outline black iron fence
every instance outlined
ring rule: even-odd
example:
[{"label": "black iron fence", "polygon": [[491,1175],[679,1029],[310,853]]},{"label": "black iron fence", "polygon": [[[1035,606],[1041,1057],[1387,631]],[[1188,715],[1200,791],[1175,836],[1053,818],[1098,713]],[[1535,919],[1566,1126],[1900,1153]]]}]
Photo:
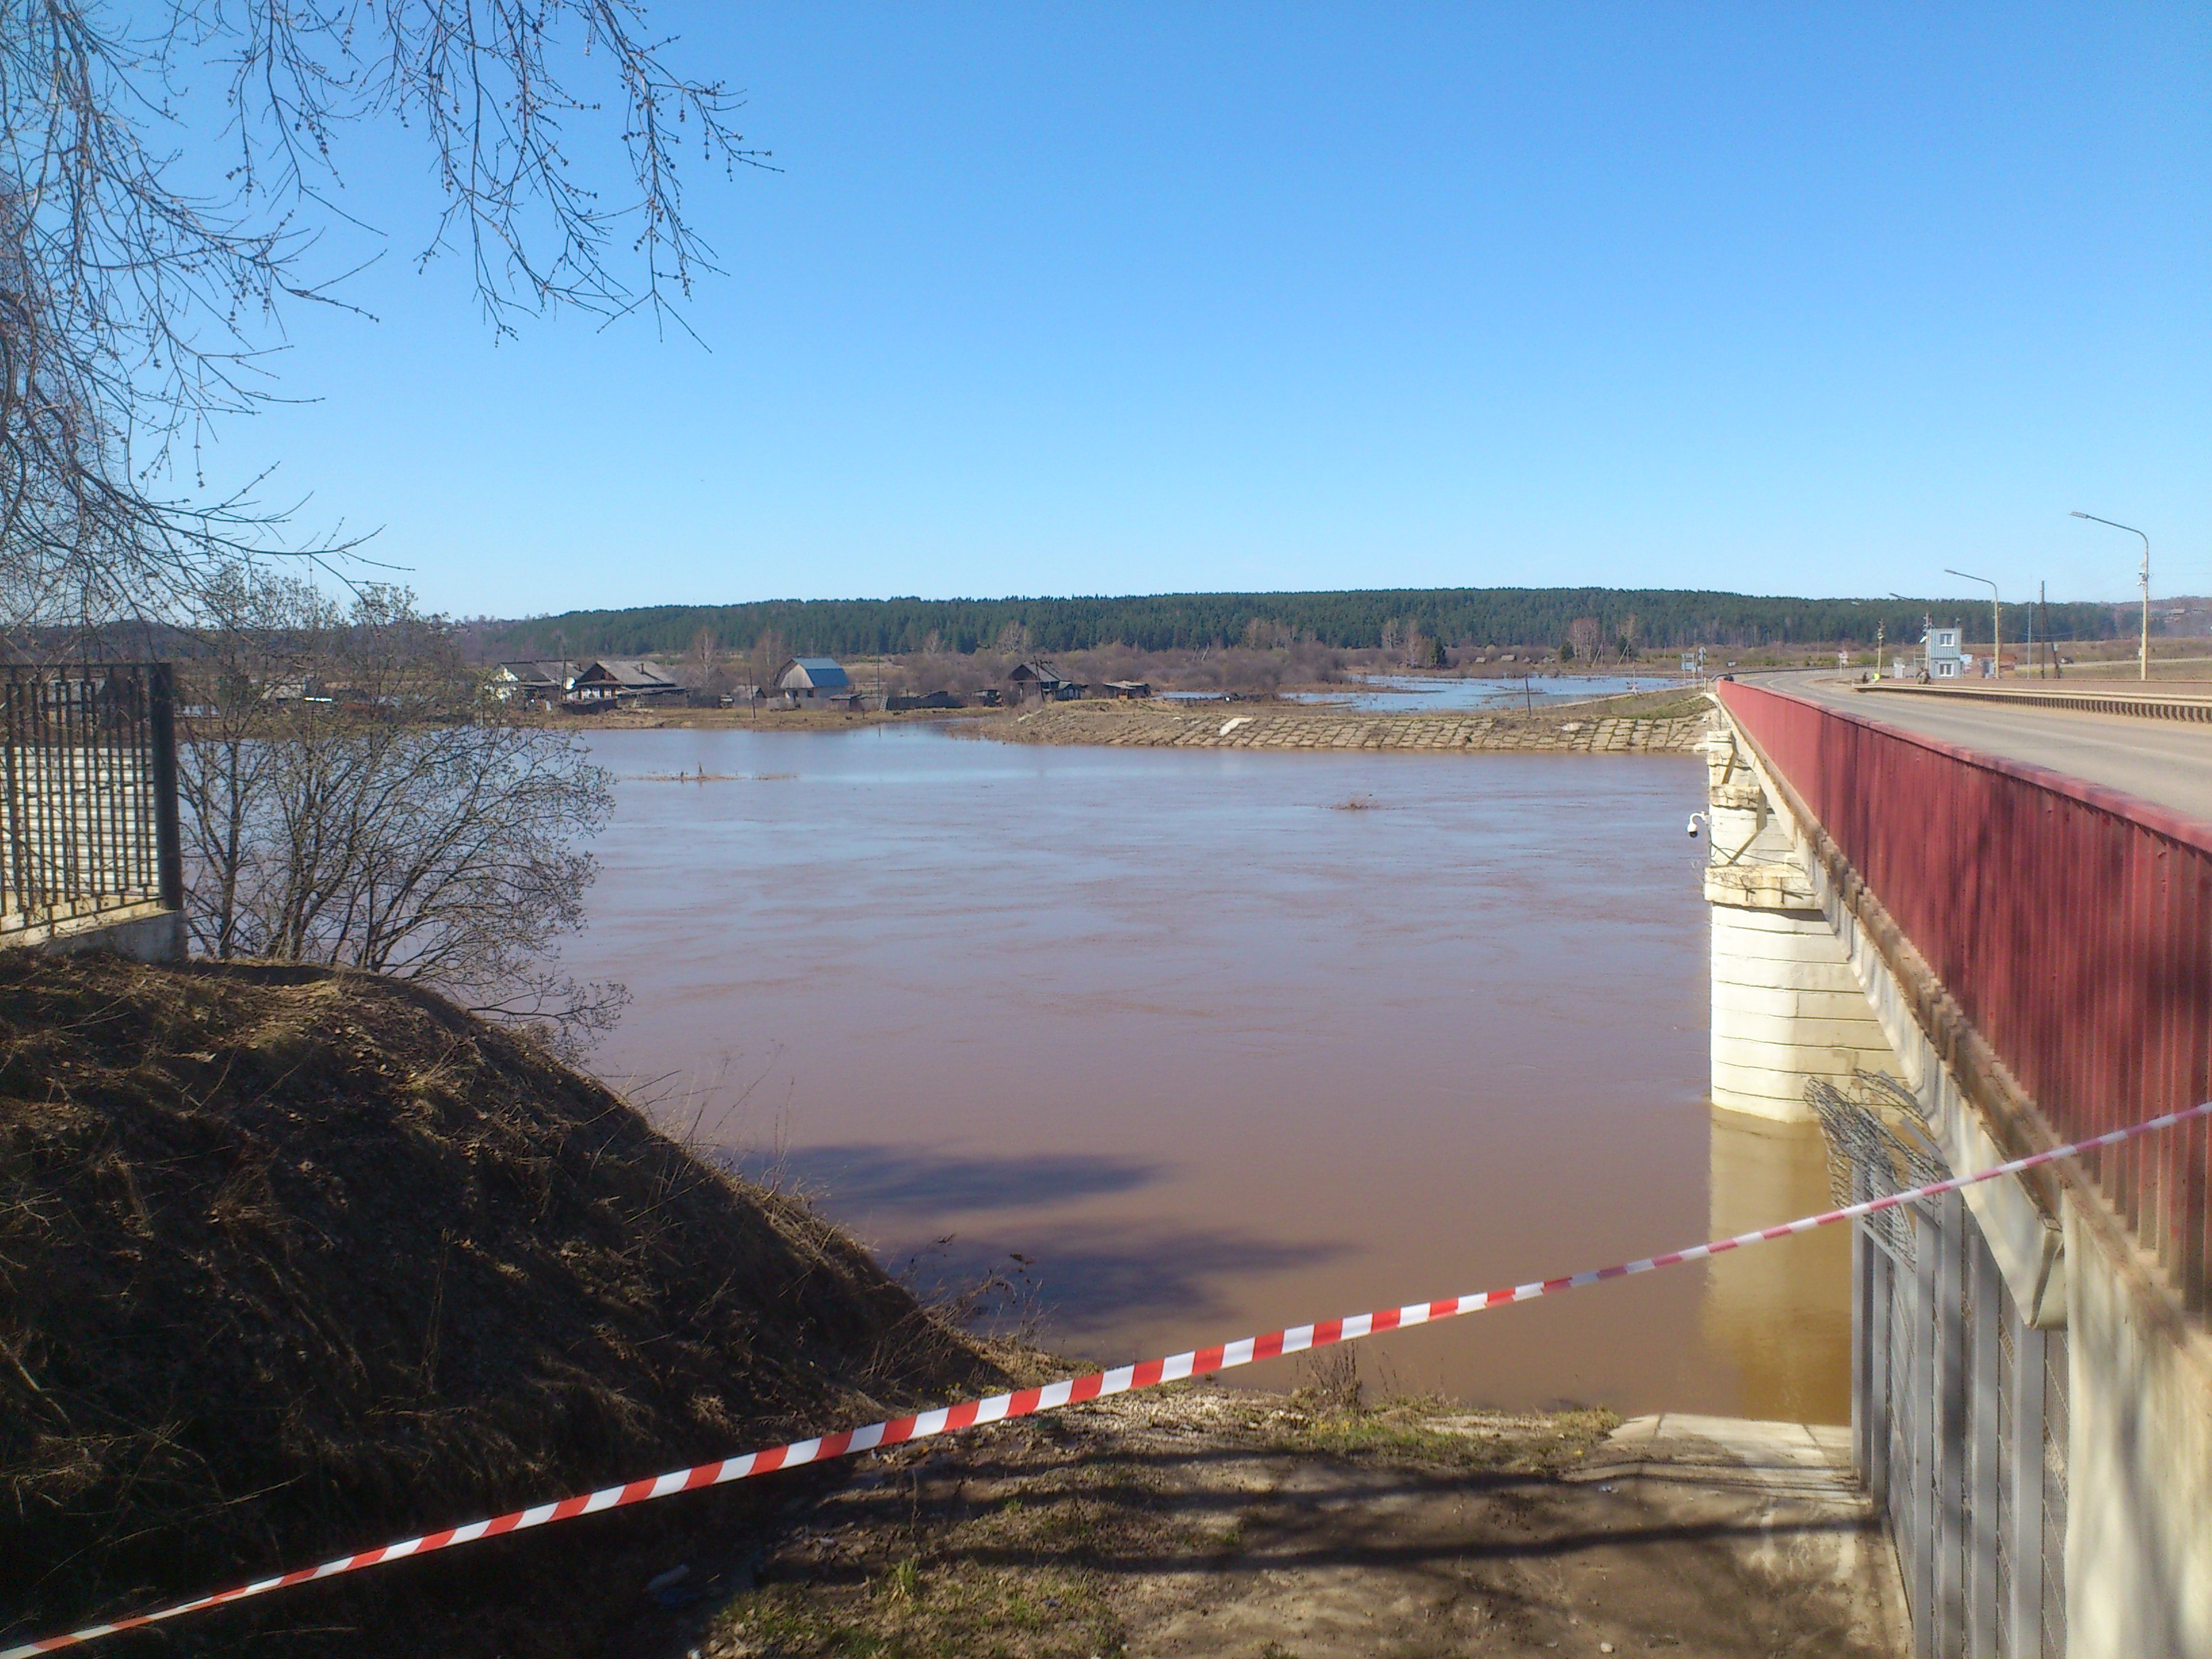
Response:
[{"label": "black iron fence", "polygon": [[177,787],[173,676],[167,664],[0,665],[0,939],[150,902],[181,909],[183,886]]}]

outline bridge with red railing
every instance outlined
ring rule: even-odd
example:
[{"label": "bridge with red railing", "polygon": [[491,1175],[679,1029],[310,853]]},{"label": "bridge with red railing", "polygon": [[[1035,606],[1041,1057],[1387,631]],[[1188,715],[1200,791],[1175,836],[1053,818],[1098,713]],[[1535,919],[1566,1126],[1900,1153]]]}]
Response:
[{"label": "bridge with red railing", "polygon": [[[2017,1155],[2081,1138],[2212,1097],[2212,821],[2051,767],[1968,747],[1897,725],[1881,699],[1859,698],[1867,709],[1741,681],[1719,687],[1719,701],[1893,920],[2033,1105],[2022,1121],[1999,1124]],[[2188,1310],[2206,1310],[2212,1230],[2207,1203],[2212,1136],[2201,1122],[2182,1133],[2112,1152],[2087,1171]],[[2212,757],[2212,737],[2192,726],[2186,734]]]},{"label": "bridge with red railing", "polygon": [[[1717,686],[1724,740],[1749,751],[1871,1001],[1888,1012],[1893,1044],[1940,1060],[1941,1079],[1915,1079],[1933,1120],[1939,1092],[2007,1156],[2022,1156],[2212,1098],[2212,699],[2163,693],[2113,703],[2040,685],[1923,694],[1779,676]],[[1922,1655],[2212,1655],[2212,1128],[2203,1121],[2094,1155],[2021,1191],[2063,1249],[2064,1294],[2047,1309],[2008,1291],[2001,1214],[1923,1208],[1905,1236],[1861,1242],[1855,1287],[1855,1447],[1867,1481],[1887,1503]]]}]

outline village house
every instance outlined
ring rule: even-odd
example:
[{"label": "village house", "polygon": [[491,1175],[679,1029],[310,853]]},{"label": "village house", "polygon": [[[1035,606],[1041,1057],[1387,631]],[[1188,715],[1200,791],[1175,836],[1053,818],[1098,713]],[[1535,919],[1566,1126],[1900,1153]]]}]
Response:
[{"label": "village house", "polygon": [[569,708],[586,710],[614,707],[623,703],[681,696],[685,690],[672,673],[642,659],[595,659],[574,677],[565,701]]},{"label": "village house", "polygon": [[521,701],[526,704],[542,703],[549,708],[568,693],[575,665],[567,661],[513,661],[499,663],[488,678],[487,689],[490,695],[502,702]]},{"label": "village house", "polygon": [[836,660],[827,657],[795,657],[787,660],[775,676],[776,691],[793,708],[850,704],[855,695],[847,672]]},{"label": "village house", "polygon": [[1032,696],[1044,701],[1066,700],[1082,696],[1082,685],[1066,679],[1047,661],[1041,659],[1018,663],[1007,675],[1009,701],[1018,702]]}]

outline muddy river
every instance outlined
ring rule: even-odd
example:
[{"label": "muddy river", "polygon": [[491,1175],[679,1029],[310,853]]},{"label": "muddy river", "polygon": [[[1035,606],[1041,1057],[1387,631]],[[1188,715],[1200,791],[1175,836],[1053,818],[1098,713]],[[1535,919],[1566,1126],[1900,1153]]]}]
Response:
[{"label": "muddy river", "polygon": [[[1596,1267],[1826,1206],[1817,1139],[1753,1131],[1709,1109],[1705,916],[1686,815],[1702,803],[1703,769],[1685,757],[1295,755],[1007,746],[905,726],[840,733],[605,732],[591,742],[621,781],[578,967],[629,982],[636,999],[593,1063],[683,1132],[799,1183],[923,1285],[1000,1281],[993,1301],[1064,1351],[1115,1364],[1274,1327]],[[1571,1401],[1838,1421],[1846,1415],[1845,1237],[1838,1231],[1359,1345],[1369,1388],[1511,1407]],[[1244,1374],[1287,1385],[1296,1361]]]}]

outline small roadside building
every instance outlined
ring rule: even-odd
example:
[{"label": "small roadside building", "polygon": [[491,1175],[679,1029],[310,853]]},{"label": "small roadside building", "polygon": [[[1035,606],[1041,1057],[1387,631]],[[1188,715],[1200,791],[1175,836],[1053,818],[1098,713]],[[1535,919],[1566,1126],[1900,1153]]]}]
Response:
[{"label": "small roadside building", "polygon": [[1962,649],[1963,629],[1958,627],[1931,627],[1924,635],[1926,672],[1932,680],[1962,678],[1968,660]]},{"label": "small roadside building", "polygon": [[1129,681],[1109,681],[1091,687],[1091,696],[1108,699],[1131,700],[1149,699],[1152,693],[1149,683]]},{"label": "small roadside building", "polygon": [[588,709],[611,707],[627,703],[683,696],[685,689],[672,673],[642,659],[600,659],[589,663],[574,677],[565,701],[568,707]]},{"label": "small roadside building", "polygon": [[793,657],[778,670],[775,682],[775,691],[795,707],[819,705],[851,699],[854,694],[848,672],[836,660],[827,657]]}]

